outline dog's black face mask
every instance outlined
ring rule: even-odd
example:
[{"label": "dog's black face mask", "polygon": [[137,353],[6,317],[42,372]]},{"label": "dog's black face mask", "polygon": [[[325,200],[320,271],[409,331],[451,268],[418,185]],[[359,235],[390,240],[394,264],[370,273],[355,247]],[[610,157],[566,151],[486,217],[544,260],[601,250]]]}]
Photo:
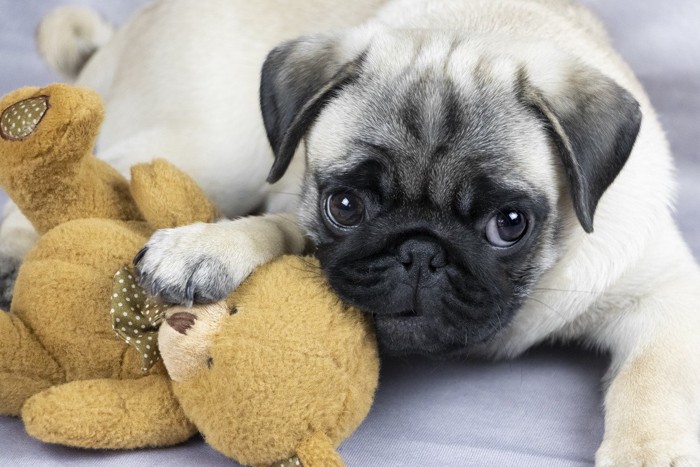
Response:
[{"label": "dog's black face mask", "polygon": [[[506,79],[502,69],[491,71],[486,58],[468,76],[448,76],[447,62],[428,67],[410,62],[396,64],[395,57],[384,49],[371,47],[349,62],[335,37],[318,36],[284,44],[270,54],[263,69],[261,92],[263,116],[276,158],[268,180],[277,181],[284,173],[300,141],[306,136],[307,166],[299,218],[314,243],[325,274],[341,298],[374,316],[381,346],[391,353],[455,354],[484,341],[506,326],[530,295],[539,278],[554,264],[561,250],[561,228],[574,216],[586,232],[593,231],[593,217],[598,201],[624,165],[634,143],[641,118],[637,104],[630,94],[596,71],[575,62],[560,64],[561,84],[550,89],[531,80],[525,63],[513,63],[514,75]],[[413,42],[417,51],[434,36],[407,32],[404,40]],[[460,60],[456,55],[445,54],[445,60]]]},{"label": "dog's black face mask", "polygon": [[[542,226],[547,224],[549,209],[545,197],[510,191],[501,191],[490,179],[480,178],[477,191],[484,197],[460,207],[458,200],[443,207],[432,205],[425,200],[410,200],[398,195],[383,194],[348,182],[360,175],[356,172],[327,181],[332,188],[319,197],[323,221],[323,232],[317,232],[319,240],[317,254],[331,286],[344,300],[373,315],[380,344],[384,350],[394,354],[419,353],[438,355],[457,353],[488,338],[508,323],[527,295],[546,262],[536,258],[543,246],[539,242]],[[354,187],[338,191],[337,187]],[[365,181],[372,177],[359,176]]]}]

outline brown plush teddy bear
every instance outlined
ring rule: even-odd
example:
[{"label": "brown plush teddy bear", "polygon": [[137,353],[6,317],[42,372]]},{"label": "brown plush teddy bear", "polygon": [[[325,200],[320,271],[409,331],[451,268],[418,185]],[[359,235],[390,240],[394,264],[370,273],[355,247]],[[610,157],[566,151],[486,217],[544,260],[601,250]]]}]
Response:
[{"label": "brown plush teddy bear", "polygon": [[179,444],[199,430],[214,448],[244,464],[300,463],[308,467],[343,465],[334,448],[357,427],[369,411],[378,377],[378,361],[373,331],[358,311],[341,304],[328,288],[313,260],[289,256],[259,269],[225,301],[189,308],[168,306],[143,296],[130,269],[126,266],[155,229],[215,220],[217,211],[192,180],[162,160],[132,168],[131,184],[109,166],[90,155],[102,117],[102,103],[92,91],[61,85],[24,89],[8,94],[0,104],[0,183],[42,235],[20,269],[10,313],[0,312],[0,415],[21,415],[28,433],[44,441],[88,448],[131,448]]}]

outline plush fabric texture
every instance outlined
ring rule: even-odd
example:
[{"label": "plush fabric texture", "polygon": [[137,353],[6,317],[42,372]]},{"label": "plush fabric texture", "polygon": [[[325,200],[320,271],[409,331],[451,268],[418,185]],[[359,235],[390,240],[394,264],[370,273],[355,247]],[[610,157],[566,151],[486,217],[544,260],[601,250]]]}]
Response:
[{"label": "plush fabric texture", "polygon": [[[0,173],[0,185],[19,206],[42,235],[55,226],[73,219],[88,217],[128,220],[140,220],[140,215],[130,195],[127,181],[107,164],[93,157],[84,157],[86,149],[91,151],[104,113],[97,93],[86,90],[77,91],[65,85],[51,86],[50,112],[46,112],[33,129],[21,138],[9,138],[0,134],[0,150],[3,154],[3,169]],[[11,105],[28,101],[47,95],[48,88],[24,88],[7,95],[1,105],[4,112]],[[51,188],[53,196],[46,196],[47,186]]]},{"label": "plush fabric texture", "polygon": [[[219,214],[216,208],[194,181],[165,160],[157,159],[148,164],[139,164],[132,168],[130,190],[131,195],[139,207],[140,211],[151,227],[155,229],[170,228],[197,222],[208,222],[218,218]],[[171,187],[178,187],[175,191]]]},{"label": "plush fabric texture", "polygon": [[180,443],[192,436],[195,431],[191,423],[183,414],[179,403],[171,390],[169,379],[160,373],[141,378],[125,379],[91,379],[75,381],[52,387],[31,397],[22,407],[22,417],[28,434],[45,442],[62,444],[90,449],[139,448],[146,446],[167,446]]},{"label": "plush fabric texture", "polygon": [[[316,260],[286,256],[255,271],[234,293],[219,303],[191,308],[166,306],[144,297],[128,264],[157,226],[172,227],[197,221],[210,222],[217,216],[212,204],[192,180],[164,161],[134,166],[131,184],[90,153],[103,115],[101,102],[91,91],[62,85],[25,89],[8,94],[0,103],[0,111],[13,113],[12,139],[0,133],[0,183],[43,234],[19,270],[11,312],[0,312],[0,415],[21,415],[28,434],[46,442],[93,449],[125,449],[176,444],[185,441],[199,429],[214,448],[244,464],[265,465],[299,455],[305,467],[344,465],[334,448],[354,430],[369,412],[378,380],[379,362],[373,330],[363,313],[343,305],[326,284]],[[179,371],[172,386],[163,364],[156,364],[157,346],[170,358],[164,364]],[[206,333],[196,334],[207,316],[213,318]],[[171,338],[155,343],[161,330]],[[38,95],[47,106],[33,107]],[[167,317],[160,330],[151,326]]]},{"label": "plush fabric texture", "polygon": [[140,371],[140,355],[112,332],[109,312],[113,273],[130,260],[154,230],[144,221],[129,191],[129,184],[122,176],[90,153],[103,116],[101,102],[94,92],[62,85],[43,88],[25,88],[9,94],[0,103],[0,112],[41,97],[47,104],[44,115],[29,122],[30,130],[9,139],[0,134],[0,182],[43,235],[20,269],[10,313],[0,312],[0,415],[21,415],[29,433],[43,440],[83,447],[134,447],[171,444],[184,441],[196,432],[172,396],[164,366],[154,366],[148,378]]},{"label": "plush fabric texture", "polygon": [[326,467],[339,467],[344,465],[341,458],[332,450],[327,448],[333,443],[329,438],[321,434],[317,434],[304,440],[297,451],[301,464],[305,466],[312,465],[320,465]]},{"label": "plush fabric texture", "polygon": [[[302,463],[307,467],[328,465],[325,460],[337,458],[333,448],[354,431],[370,410],[378,377],[378,359],[374,334],[366,319],[358,310],[344,306],[332,292],[321,275],[318,262],[309,258],[284,257],[259,268],[227,299],[217,330],[212,336],[207,352],[201,358],[200,370],[190,377],[173,383],[173,388],[187,415],[195,424],[211,446],[244,464],[268,464],[294,455],[303,441],[308,450],[308,460]],[[163,358],[169,370],[172,363],[164,348]],[[325,448],[319,440],[327,440]],[[168,312],[181,312],[173,308]]]}]

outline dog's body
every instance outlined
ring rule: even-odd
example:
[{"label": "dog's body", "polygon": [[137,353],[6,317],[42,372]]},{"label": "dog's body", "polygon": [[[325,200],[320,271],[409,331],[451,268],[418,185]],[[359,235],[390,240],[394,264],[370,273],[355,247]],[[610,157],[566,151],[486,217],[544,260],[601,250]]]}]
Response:
[{"label": "dog's body", "polygon": [[[700,318],[698,311],[700,272],[670,216],[674,187],[670,150],[648,99],[630,70],[610,46],[601,25],[585,10],[562,0],[394,0],[365,24],[338,35],[327,34],[290,42],[272,51],[263,69],[261,97],[265,127],[276,156],[270,179],[278,180],[292,163],[287,177],[295,181],[304,165],[292,154],[305,136],[306,166],[299,215],[269,215],[158,232],[136,259],[146,288],[173,302],[209,301],[223,297],[257,266],[282,253],[302,253],[309,237],[332,284],[342,297],[375,314],[382,346],[393,352],[438,354],[476,353],[509,358],[544,340],[579,341],[611,352],[613,360],[606,382],[606,434],[595,461],[600,466],[700,466],[698,431],[700,420]],[[261,122],[257,132],[239,133],[252,154],[264,153]],[[257,72],[245,74],[244,103],[258,85]],[[257,176],[270,164],[256,159]],[[112,129],[115,142],[126,137]],[[121,112],[129,116],[129,100]]]},{"label": "dog's body", "polygon": [[[303,234],[309,235],[330,281],[341,296],[377,316],[378,333],[385,348],[402,353],[452,354],[461,351],[509,358],[544,340],[578,341],[611,352],[613,359],[607,379],[605,439],[596,457],[598,466],[647,465],[699,465],[700,361],[699,270],[672,219],[670,208],[674,187],[669,149],[648,98],[626,64],[613,52],[601,27],[588,12],[565,1],[507,0],[395,0],[369,22],[342,35],[316,36],[284,44],[271,53],[263,70],[261,101],[268,135],[277,156],[269,178],[276,181],[284,173],[301,138],[305,136],[307,166],[297,231],[292,217],[270,217],[158,232],[138,259],[148,288],[176,302],[224,295],[256,265],[281,252],[302,252]],[[279,226],[263,236],[246,233],[260,221]]]},{"label": "dog's body", "polygon": [[[268,51],[280,42],[304,34],[335,29],[358,23],[371,15],[384,0],[364,0],[349,2],[333,0],[302,0],[291,5],[283,0],[160,0],[142,9],[116,31],[90,10],[70,6],[59,8],[44,18],[37,32],[37,45],[46,62],[76,84],[96,89],[105,101],[106,116],[97,144],[97,155],[128,176],[131,165],[164,156],[194,177],[225,216],[230,218],[248,214],[253,211],[280,212],[294,210],[298,197],[299,179],[304,170],[302,157],[294,173],[272,188],[264,182],[272,156],[259,112],[258,93],[260,69]],[[11,202],[6,209],[0,233],[0,305],[8,306],[18,263],[37,239],[32,227]]]}]

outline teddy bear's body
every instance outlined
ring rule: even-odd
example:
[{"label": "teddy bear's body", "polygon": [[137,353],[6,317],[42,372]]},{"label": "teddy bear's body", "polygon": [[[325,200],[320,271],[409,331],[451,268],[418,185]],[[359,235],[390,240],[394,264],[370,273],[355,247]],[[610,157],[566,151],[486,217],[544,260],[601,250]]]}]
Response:
[{"label": "teddy bear's body", "polygon": [[5,96],[0,105],[0,183],[42,235],[20,269],[10,313],[0,311],[0,415],[22,416],[29,434],[45,441],[89,448],[128,448],[169,445],[186,440],[199,429],[215,448],[244,463],[268,463],[296,454],[308,467],[339,464],[340,458],[332,450],[367,414],[377,382],[378,363],[372,331],[359,312],[342,305],[326,286],[313,262],[289,257],[261,269],[225,301],[195,308],[172,307],[168,310],[159,345],[165,359],[143,372],[141,354],[112,330],[121,317],[119,307],[134,308],[127,302],[114,304],[115,273],[132,259],[155,229],[215,220],[217,211],[192,180],[164,161],[133,167],[131,183],[90,154],[101,120],[102,105],[93,92],[56,84],[44,89],[27,88]]},{"label": "teddy bear's body", "polygon": [[18,293],[13,299],[12,314],[30,328],[57,368],[46,382],[46,386],[62,382],[95,378],[128,379],[142,377],[135,353],[122,341],[115,339],[110,327],[109,316],[103,312],[109,308],[109,298],[112,285],[111,277],[120,266],[129,262],[133,254],[148,237],[151,229],[142,222],[126,222],[92,219],[71,221],[60,225],[44,234],[23,265],[22,274],[18,279]]},{"label": "teddy bear's body", "polygon": [[[10,313],[0,313],[0,414],[19,415],[22,410],[28,432],[45,440],[94,448],[154,446],[181,442],[196,432],[171,394],[166,370],[161,363],[146,373],[142,372],[139,353],[113,334],[109,312],[113,273],[130,260],[155,229],[173,222],[168,210],[146,222],[135,200],[139,198],[144,206],[162,204],[164,198],[188,195],[186,188],[165,195],[151,191],[156,173],[166,179],[175,177],[191,190],[194,183],[163,162],[135,167],[131,185],[111,167],[89,154],[102,118],[102,104],[93,92],[58,85],[42,89],[22,89],[3,98],[0,132],[0,182],[42,235],[20,270]],[[214,209],[202,195],[198,215],[178,220],[182,223],[213,220]],[[112,429],[128,414],[132,425],[146,427],[138,437]],[[145,406],[135,419],[128,403]],[[153,426],[153,420],[162,420],[162,425]],[[160,401],[149,406],[149,399]]]}]

